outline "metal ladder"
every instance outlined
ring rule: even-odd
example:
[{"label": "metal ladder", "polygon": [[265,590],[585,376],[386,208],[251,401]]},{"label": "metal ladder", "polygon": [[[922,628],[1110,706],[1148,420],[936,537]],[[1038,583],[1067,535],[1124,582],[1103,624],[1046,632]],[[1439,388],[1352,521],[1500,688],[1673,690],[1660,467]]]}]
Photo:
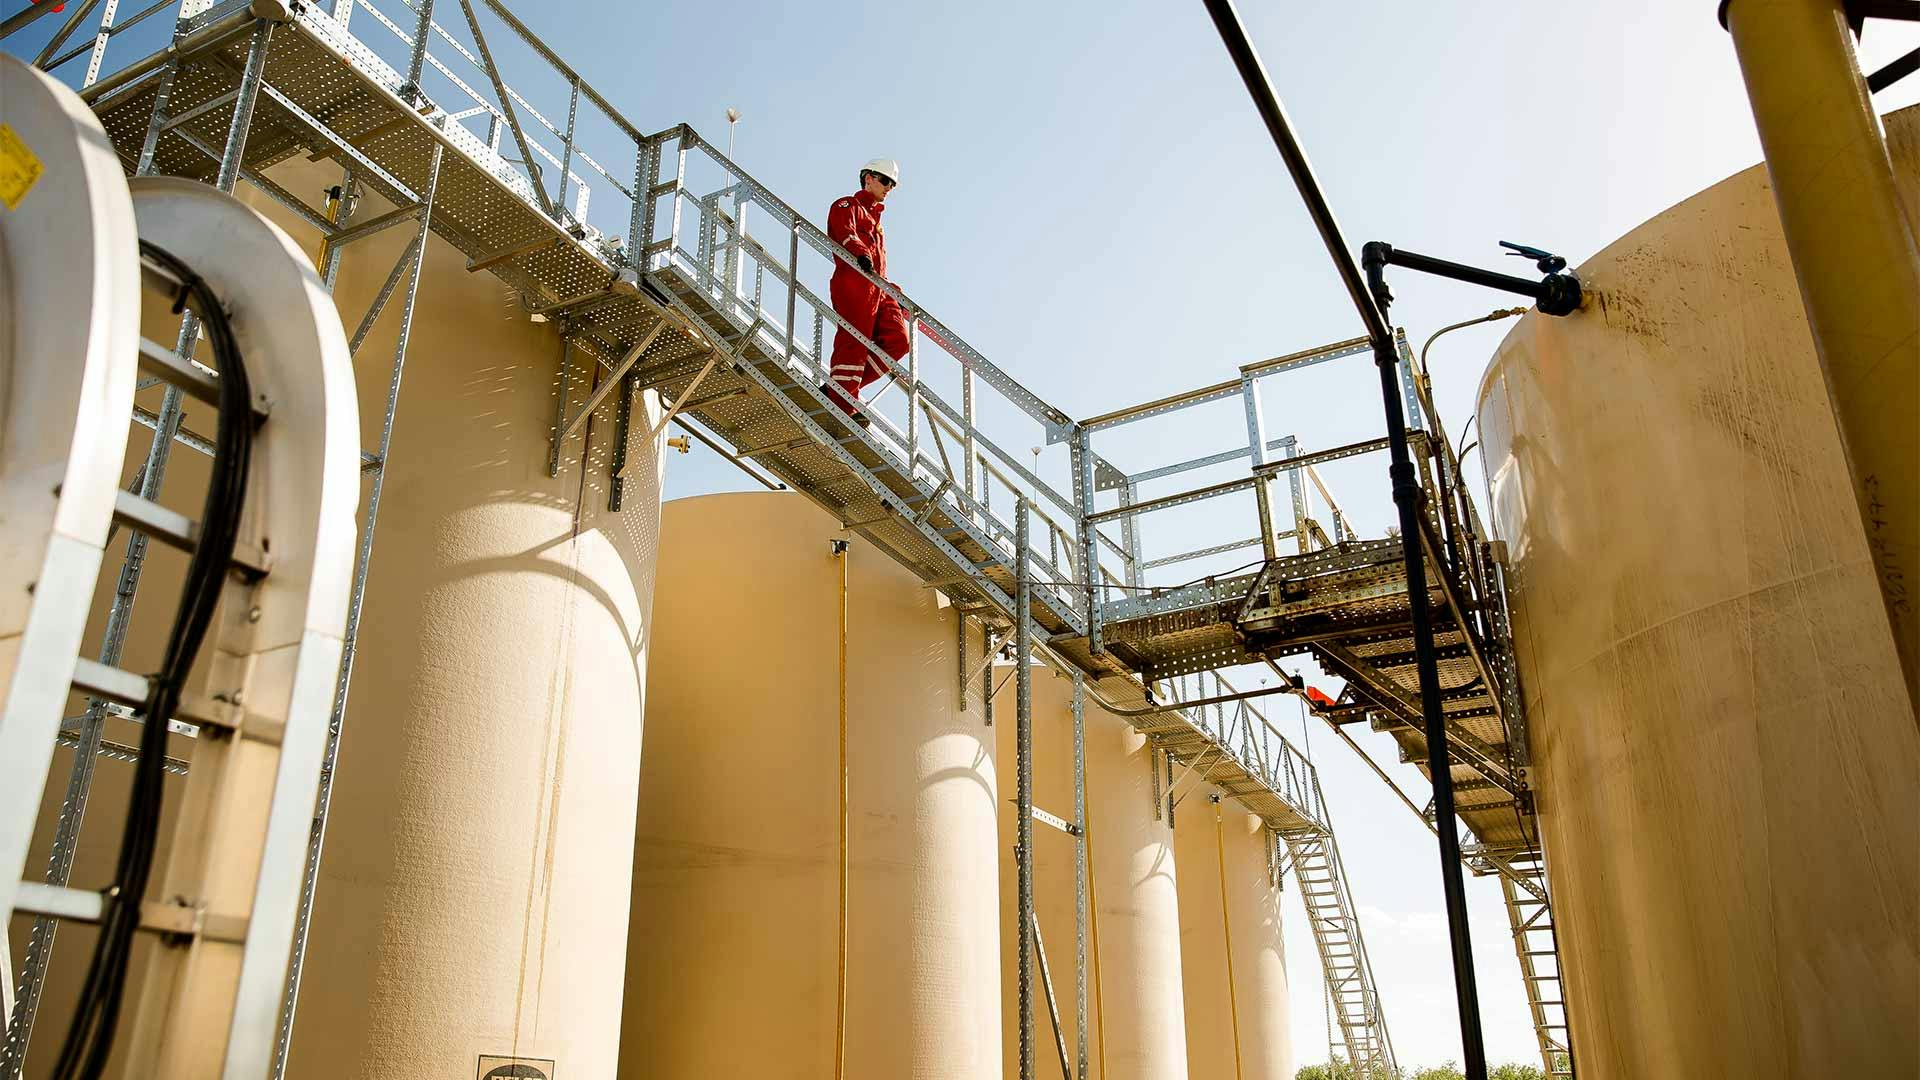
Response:
[{"label": "metal ladder", "polygon": [[1360,1077],[1371,1077],[1379,1067],[1391,1074],[1397,1066],[1350,891],[1343,872],[1335,839],[1330,831],[1303,831],[1283,835],[1320,958],[1333,1011],[1350,1060]]},{"label": "metal ladder", "polygon": [[1528,1001],[1530,1015],[1543,1060],[1550,1076],[1570,1077],[1576,1076],[1571,1053],[1570,1029],[1561,974],[1555,927],[1543,861],[1536,853],[1509,863],[1514,873],[1498,874]]},{"label": "metal ladder", "polygon": [[[166,770],[187,779],[167,800],[178,806],[170,850],[153,865],[151,896],[140,903],[138,931],[159,936],[142,981],[130,987],[118,1041],[157,1078],[265,1076],[272,1056],[279,992],[286,976],[307,835],[342,642],[358,480],[358,422],[345,335],[312,270],[290,240],[251,210],[213,187],[175,180],[135,181],[133,204],[142,234],[204,276],[248,346],[254,448],[242,535],[221,586],[219,607],[169,728],[195,739],[192,761]],[[46,774],[69,691],[89,701],[74,738],[59,738],[90,759],[108,714],[140,721],[152,679],[114,664],[76,656],[69,668],[48,664],[18,675],[42,688],[32,709],[11,701],[0,721],[0,755]],[[109,911],[104,892],[68,886],[73,838],[54,851],[45,881],[21,876],[42,793],[40,784],[19,784],[0,794],[0,835],[8,854],[0,915],[35,914],[34,946],[44,952],[59,921],[99,923]],[[141,338],[139,370],[167,390],[169,413],[183,395],[218,407],[222,376],[189,358],[199,327],[190,313],[174,350]],[[111,492],[113,523],[191,554],[201,543],[201,524],[151,499],[151,487]],[[45,581],[33,594],[34,607],[84,612],[93,604],[94,579]],[[25,1024],[9,1024],[0,1076],[19,1076],[31,1032]],[[169,293],[181,287],[162,269],[144,266],[147,287]],[[104,493],[68,484],[57,498],[89,500]],[[273,318],[246,323],[245,312],[271,312]],[[113,476],[102,472],[90,481],[111,489]],[[294,420],[273,421],[275,406]]]}]

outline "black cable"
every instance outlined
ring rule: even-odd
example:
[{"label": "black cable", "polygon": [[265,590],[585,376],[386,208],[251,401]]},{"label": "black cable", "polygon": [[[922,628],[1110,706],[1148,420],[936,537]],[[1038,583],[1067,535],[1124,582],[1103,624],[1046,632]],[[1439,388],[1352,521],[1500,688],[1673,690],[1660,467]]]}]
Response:
[{"label": "black cable", "polygon": [[219,376],[220,397],[213,464],[201,518],[200,539],[187,568],[182,595],[159,671],[150,678],[137,764],[114,879],[105,891],[100,931],[76,1010],[52,1074],[55,1080],[95,1080],[105,1072],[123,1000],[131,949],[153,865],[162,806],[168,725],[217,607],[237,540],[249,471],[253,432],[250,383],[227,314],[210,286],[175,256],[142,239],[141,255],[180,282],[173,309],[177,315],[190,308],[204,329]]}]

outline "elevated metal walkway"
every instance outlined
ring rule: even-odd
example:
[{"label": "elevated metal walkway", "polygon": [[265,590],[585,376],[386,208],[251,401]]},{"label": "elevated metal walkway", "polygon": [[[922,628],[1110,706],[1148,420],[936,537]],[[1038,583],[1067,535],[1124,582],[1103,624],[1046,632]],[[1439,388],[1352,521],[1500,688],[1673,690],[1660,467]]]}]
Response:
[{"label": "elevated metal walkway", "polygon": [[[1223,383],[1077,421],[1024,388],[892,285],[911,324],[912,351],[897,364],[867,343],[892,375],[859,428],[822,394],[829,340],[841,324],[823,297],[838,251],[825,234],[685,125],[651,133],[633,125],[496,0],[458,0],[458,20],[436,21],[434,0],[332,0],[327,4],[184,0],[170,47],[116,68],[102,59],[118,32],[108,3],[98,32],[63,58],[89,57],[86,93],[130,170],[212,179],[227,158],[247,181],[329,236],[323,270],[330,282],[341,247],[394,225],[434,232],[560,327],[567,348],[594,358],[592,385],[560,393],[554,447],[614,394],[622,427],[648,415],[629,406],[641,390],[658,391],[669,423],[698,432],[748,471],[783,481],[881,548],[1005,641],[1024,628],[1035,652],[1085,678],[1090,694],[1145,732],[1176,766],[1205,777],[1261,817],[1293,854],[1348,1048],[1391,1061],[1381,1009],[1313,770],[1243,700],[1270,691],[1195,690],[1185,677],[1307,653],[1348,686],[1327,720],[1390,732],[1408,760],[1424,760],[1399,537],[1361,539],[1332,500],[1314,467],[1385,449],[1385,438],[1313,452],[1267,430],[1259,394],[1264,379],[1368,353],[1363,339],[1248,364]],[[1423,545],[1434,607],[1442,619],[1442,675],[1463,819],[1477,843],[1476,871],[1506,873],[1533,848],[1525,753],[1499,585],[1499,558],[1458,483],[1457,461],[1422,419],[1430,414],[1409,362],[1404,393],[1429,503]],[[1217,402],[1238,403],[1245,418],[1245,445],[1129,473],[1094,449],[1103,432]],[[1260,526],[1178,554],[1145,559],[1140,538],[1146,515],[1228,497],[1253,506]],[[340,164],[343,195],[320,207],[273,182],[267,170],[296,154]],[[1239,551],[1255,552],[1259,569],[1168,587],[1149,583],[1153,570]],[[509,84],[489,38],[514,41],[515,75],[562,88],[544,112]],[[1065,447],[1065,491],[1004,445]],[[416,240],[352,338],[356,349],[424,248]],[[1166,480],[1247,463],[1232,479],[1150,497]],[[354,193],[371,193],[392,209],[353,216]],[[355,591],[356,619],[374,516],[369,512]],[[363,457],[378,482],[387,444]],[[618,509],[624,465],[616,465],[609,501]],[[1323,522],[1309,511],[1317,488],[1331,515]],[[316,856],[327,796],[324,787],[313,840]]]}]

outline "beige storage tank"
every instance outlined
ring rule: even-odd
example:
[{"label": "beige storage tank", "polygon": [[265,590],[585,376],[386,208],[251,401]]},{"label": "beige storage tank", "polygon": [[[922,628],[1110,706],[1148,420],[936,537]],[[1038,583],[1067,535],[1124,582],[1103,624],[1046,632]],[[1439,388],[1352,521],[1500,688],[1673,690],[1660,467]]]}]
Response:
[{"label": "beige storage tank", "polygon": [[[1920,744],[1765,170],[1758,165],[1698,194],[1629,233],[1578,269],[1597,296],[1567,320],[1530,315],[1505,339],[1481,387],[1478,411],[1496,521],[1510,548],[1515,631],[1577,1063],[1583,1077],[1761,1076],[1806,1078],[1915,1076],[1920,1056]],[[1914,204],[1920,109],[1887,121],[1909,207]]]},{"label": "beige storage tank", "polygon": [[[525,1059],[558,1077],[612,1076],[616,1065],[628,892],[659,499],[659,456],[637,422],[627,451],[638,459],[618,514],[606,511],[614,396],[560,455],[559,476],[546,475],[561,346],[553,325],[533,323],[497,279],[468,271],[465,256],[436,237],[428,243],[382,501],[287,1074],[293,1080],[356,1076],[476,1076],[482,1058]],[[345,320],[357,320],[414,233],[398,226],[345,249],[335,293]],[[355,356],[368,447],[377,446],[403,292]],[[338,181],[338,167],[295,159],[275,172],[284,185],[311,196]],[[569,410],[583,404],[589,363],[575,353]],[[317,235],[280,213],[276,221],[317,248]],[[358,212],[363,221],[387,209],[370,197]]]},{"label": "beige storage tank", "polygon": [[[1090,922],[1088,975],[1090,1075],[1098,1080],[1183,1080],[1188,1074],[1180,952],[1179,914],[1171,829],[1155,812],[1150,757],[1145,740],[1126,721],[1100,708],[1089,694],[1084,710],[1086,798],[1090,860]],[[1075,1054],[1075,845],[1071,836],[1036,821],[1034,894],[1070,1062]],[[1066,819],[1073,817],[1071,680],[1046,667],[1035,667],[1032,682],[1035,806]],[[1013,857],[1015,805],[1011,795],[1001,798],[1000,893],[1005,1076],[1017,1076],[1017,1006],[1016,867]],[[995,728],[1002,768],[1012,777],[1016,734],[1016,698],[1012,664],[996,666]],[[1041,1077],[1055,1075],[1058,1053],[1037,974],[1034,981],[1035,1059]]]},{"label": "beige storage tank", "polygon": [[[641,785],[619,1076],[672,1079],[733,1076],[806,1080],[835,1076],[839,882],[838,777],[840,560],[829,550],[840,523],[795,493],[702,496],[665,505],[650,675],[647,768]],[[956,613],[905,569],[857,537],[849,551],[849,953],[846,974],[845,1076],[998,1080],[1001,1074],[994,743],[976,692],[959,708]],[[966,652],[977,663],[983,643],[973,630]]]},{"label": "beige storage tank", "polygon": [[1182,871],[1178,877],[1181,957],[1183,974],[1189,1073],[1193,1078],[1236,1078],[1240,1080],[1293,1080],[1295,1067],[1290,1030],[1290,1001],[1280,915],[1281,893],[1272,880],[1272,838],[1260,820],[1205,783],[1180,785],[1179,802],[1174,814],[1175,858]]}]

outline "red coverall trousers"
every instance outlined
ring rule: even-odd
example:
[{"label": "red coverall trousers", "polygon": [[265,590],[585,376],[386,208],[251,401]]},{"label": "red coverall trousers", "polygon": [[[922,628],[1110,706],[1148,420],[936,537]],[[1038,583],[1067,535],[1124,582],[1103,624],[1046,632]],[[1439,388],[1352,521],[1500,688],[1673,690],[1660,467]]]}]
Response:
[{"label": "red coverall trousers", "polygon": [[[895,301],[850,264],[838,262],[830,282],[830,296],[834,311],[852,327],[897,361],[909,351],[909,332],[905,316]],[[880,222],[885,204],[863,191],[836,201],[829,213],[829,236],[856,256],[865,256],[872,262],[875,276],[886,279],[885,237]],[[841,404],[850,411],[856,411],[860,392],[886,372],[885,364],[844,327],[837,327],[829,365],[834,385],[846,399]]]},{"label": "red coverall trousers", "polygon": [[[851,268],[841,265],[836,268],[829,288],[834,311],[897,361],[905,357],[909,349],[908,325],[896,301]],[[885,366],[873,353],[843,326],[836,330],[831,356],[832,379],[850,405],[858,402],[861,391],[885,374]]]}]

